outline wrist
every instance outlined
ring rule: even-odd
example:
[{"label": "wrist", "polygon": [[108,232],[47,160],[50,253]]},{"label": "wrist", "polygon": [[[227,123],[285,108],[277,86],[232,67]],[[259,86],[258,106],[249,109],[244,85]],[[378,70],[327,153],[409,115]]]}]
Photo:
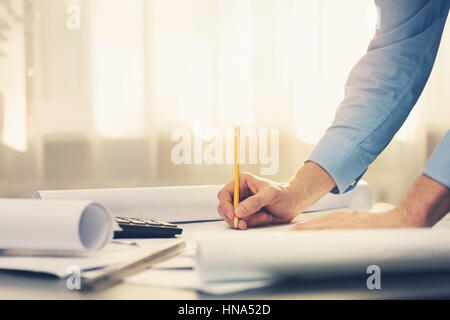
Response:
[{"label": "wrist", "polygon": [[314,162],[307,162],[300,168],[288,184],[286,190],[289,195],[294,199],[295,204],[294,206],[297,214],[301,213],[322,198],[326,194],[332,190],[336,185],[331,176],[320,166]]},{"label": "wrist", "polygon": [[424,217],[426,217],[426,213],[420,211],[416,208],[413,208],[410,206],[402,203],[393,209],[385,213],[388,216],[395,222],[395,226],[401,227],[412,228],[418,228],[425,227],[426,225]]},{"label": "wrist", "polygon": [[408,194],[393,211],[400,216],[405,225],[412,227],[430,227],[437,223],[443,216],[449,212],[450,208],[450,190],[436,181],[422,174],[416,181],[412,189]]}]

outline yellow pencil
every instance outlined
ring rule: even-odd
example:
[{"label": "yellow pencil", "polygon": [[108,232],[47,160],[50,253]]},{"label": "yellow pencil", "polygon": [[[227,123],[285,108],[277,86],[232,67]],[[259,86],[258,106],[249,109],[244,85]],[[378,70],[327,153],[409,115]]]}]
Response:
[{"label": "yellow pencil", "polygon": [[[234,202],[234,208],[238,207],[239,201],[239,150],[240,128],[238,127],[236,128],[235,129],[235,137],[234,144],[235,142],[234,165],[234,198],[233,196]],[[237,228],[239,220],[237,216],[235,216],[234,219],[234,228]]]}]

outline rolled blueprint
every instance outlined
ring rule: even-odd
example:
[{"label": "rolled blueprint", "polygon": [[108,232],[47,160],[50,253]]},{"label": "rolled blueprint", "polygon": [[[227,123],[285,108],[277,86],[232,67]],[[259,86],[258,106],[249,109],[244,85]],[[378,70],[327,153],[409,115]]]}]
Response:
[{"label": "rolled blueprint", "polygon": [[273,234],[265,233],[241,234],[217,236],[211,235],[198,240],[198,265],[201,277],[206,281],[217,281],[259,279],[274,277],[325,278],[344,276],[367,275],[368,266],[379,267],[383,274],[394,273],[448,271],[450,267],[450,232],[446,229],[380,229],[376,230],[343,230],[301,231]]},{"label": "rolled blueprint", "polygon": [[[220,219],[217,210],[218,201],[217,194],[223,186],[219,185],[211,185],[209,186],[191,186],[169,187],[135,188],[68,190],[38,191],[34,193],[33,198],[38,199],[88,200],[99,202],[110,208],[114,216],[122,216],[140,218],[146,218],[177,223]],[[306,211],[314,211],[329,210],[341,208],[354,208],[371,207],[373,203],[373,195],[367,183],[361,181],[354,190],[342,195],[328,194]]]},{"label": "rolled blueprint", "polygon": [[0,199],[0,249],[59,250],[100,250],[113,239],[113,217],[108,209],[99,204],[88,201],[47,201],[30,200]]},{"label": "rolled blueprint", "polygon": [[148,218],[161,221],[176,222],[195,221],[214,220],[220,218],[217,212],[217,194],[222,186],[187,186],[185,187],[169,187],[135,188],[101,189],[71,190],[39,191],[32,196],[36,199],[50,199],[87,200],[99,202],[111,209],[114,216],[118,216],[140,218]]}]

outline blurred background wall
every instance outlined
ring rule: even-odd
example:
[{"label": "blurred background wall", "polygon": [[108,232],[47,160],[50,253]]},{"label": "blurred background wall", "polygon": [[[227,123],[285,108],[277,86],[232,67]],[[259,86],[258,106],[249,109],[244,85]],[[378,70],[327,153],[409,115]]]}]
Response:
[{"label": "blurred background wall", "polygon": [[[332,120],[344,92],[344,84],[351,68],[364,53],[375,30],[376,10],[372,0],[314,1],[284,0],[0,0],[0,197],[28,197],[38,189],[146,186],[225,183],[233,177],[231,165],[173,165],[169,155],[176,142],[171,141],[171,133],[178,128],[187,128],[203,139],[200,128],[224,130],[238,124],[247,128],[280,129],[280,171],[266,178],[282,181],[289,179],[311,151]],[[378,201],[397,202],[407,191],[450,124],[450,26],[446,27],[437,60],[428,85],[409,119],[386,150],[369,169],[364,178],[373,186]],[[243,169],[259,174],[259,165],[245,165]]]}]

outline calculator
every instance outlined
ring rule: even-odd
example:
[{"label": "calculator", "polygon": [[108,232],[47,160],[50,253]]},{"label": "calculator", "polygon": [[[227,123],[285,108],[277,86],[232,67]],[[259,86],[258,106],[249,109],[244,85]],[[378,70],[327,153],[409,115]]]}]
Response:
[{"label": "calculator", "polygon": [[169,238],[174,237],[182,233],[182,229],[175,225],[170,223],[155,221],[155,220],[140,218],[120,217],[116,217],[115,219],[117,223],[118,223],[122,230],[114,232],[114,239],[127,238]]}]

